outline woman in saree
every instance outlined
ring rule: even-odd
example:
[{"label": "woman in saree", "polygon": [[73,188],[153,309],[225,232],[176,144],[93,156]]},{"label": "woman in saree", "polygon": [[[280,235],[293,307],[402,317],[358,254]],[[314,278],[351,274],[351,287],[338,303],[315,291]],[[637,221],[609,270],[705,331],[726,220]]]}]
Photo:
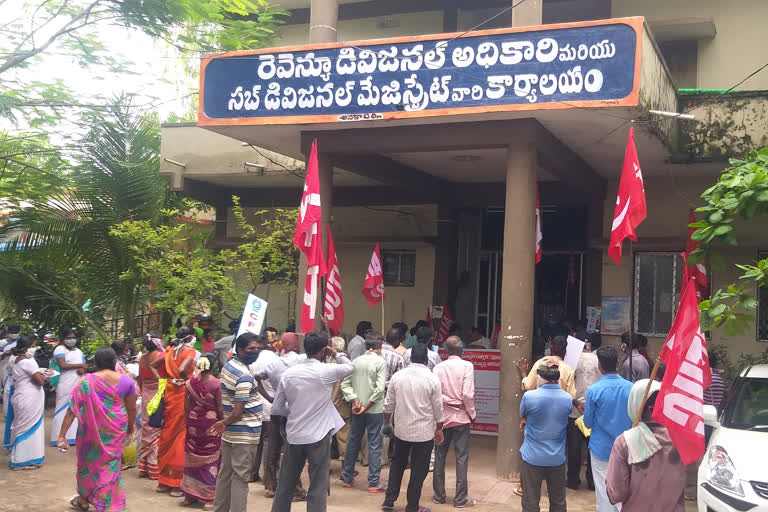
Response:
[{"label": "woman in saree", "polygon": [[[74,330],[66,329],[62,334],[61,343],[54,349],[53,356],[60,369],[59,381],[56,387],[56,403],[50,438],[50,446],[56,446],[59,432],[68,408],[70,393],[88,368],[84,354],[77,346],[78,340]],[[66,439],[72,447],[75,443],[78,422],[74,420],[66,434]]]},{"label": "woman in saree", "polygon": [[95,352],[96,371],[83,377],[70,394],[70,404],[60,430],[57,445],[60,451],[66,451],[69,445],[66,435],[75,418],[79,423],[76,446],[77,458],[77,470],[76,474],[77,494],[69,501],[73,507],[85,511],[92,505],[99,512],[119,512],[126,508],[125,492],[121,478],[120,461],[126,436],[134,433],[137,410],[135,385],[130,377],[122,375],[114,370],[117,356],[110,347],[102,347]]},{"label": "woman in saree", "polygon": [[183,497],[184,495],[179,488],[184,474],[185,424],[185,413],[184,408],[185,400],[186,382],[193,372],[193,365],[196,352],[193,348],[196,338],[192,330],[183,325],[177,332],[176,337],[166,351],[163,359],[152,364],[156,367],[164,366],[169,378],[163,397],[164,412],[163,417],[163,425],[158,442],[158,486],[155,492],[168,493],[173,497]]},{"label": "woman in saree", "polygon": [[143,478],[148,478],[156,481],[158,477],[158,450],[157,445],[162,429],[152,427],[149,423],[149,416],[146,407],[158,391],[159,380],[167,377],[164,365],[157,368],[151,364],[158,361],[164,361],[164,343],[161,337],[155,334],[146,334],[144,345],[147,352],[140,357],[139,364],[139,373],[138,382],[141,394],[142,411],[141,418],[141,430],[138,454],[138,477]]},{"label": "woman in saree", "polygon": [[200,376],[194,376],[186,382],[185,412],[186,416],[186,432],[184,474],[180,487],[186,496],[183,505],[191,505],[197,502],[203,503],[206,510],[212,510],[221,452],[221,437],[210,434],[210,429],[217,421],[223,419],[223,410],[220,380],[215,377],[215,369],[216,357],[214,353],[202,354],[195,366]]},{"label": "woman in saree", "polygon": [[5,448],[10,451],[10,466],[11,470],[36,469],[44,462],[45,446],[45,437],[43,423],[45,395],[43,388],[45,380],[44,369],[40,369],[30,352],[35,343],[34,337],[26,335],[20,337],[11,352],[15,360],[13,364],[9,392],[10,407],[7,409],[6,428],[4,443]]}]

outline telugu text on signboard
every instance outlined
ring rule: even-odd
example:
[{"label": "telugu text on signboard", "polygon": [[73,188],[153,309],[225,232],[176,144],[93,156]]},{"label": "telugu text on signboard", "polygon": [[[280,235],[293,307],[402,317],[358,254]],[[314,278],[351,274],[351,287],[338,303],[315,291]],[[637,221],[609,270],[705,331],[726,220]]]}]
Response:
[{"label": "telugu text on signboard", "polygon": [[277,122],[298,122],[301,117],[325,116],[324,120],[345,121],[386,119],[393,113],[422,113],[452,109],[484,108],[488,111],[510,106],[570,102],[622,100],[634,91],[638,27],[622,22],[599,22],[553,29],[469,34],[460,38],[408,41],[401,40],[368,42],[313,49],[279,50],[203,58],[201,124],[208,120],[237,118]]}]

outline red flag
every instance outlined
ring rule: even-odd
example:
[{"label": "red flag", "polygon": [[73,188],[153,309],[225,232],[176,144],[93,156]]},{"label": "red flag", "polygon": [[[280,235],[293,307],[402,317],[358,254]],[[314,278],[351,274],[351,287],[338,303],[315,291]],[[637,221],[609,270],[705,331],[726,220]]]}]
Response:
[{"label": "red flag", "polygon": [[694,283],[690,280],[685,287],[675,319],[659,358],[667,366],[653,412],[653,419],[666,427],[685,465],[692,463],[704,454],[705,448],[703,413],[703,392],[712,383],[705,339],[701,330]]},{"label": "red flag", "polygon": [[[693,279],[695,283],[697,297],[699,300],[708,295],[708,282],[706,265],[702,262],[695,265],[684,264],[683,269],[682,283],[687,283],[689,279]],[[689,227],[686,245],[685,260],[689,257],[693,251],[701,245],[701,242],[692,240],[692,235],[697,229]],[[689,216],[689,224],[694,224],[696,220],[693,209],[690,209]]]},{"label": "red flag", "polygon": [[320,235],[321,213],[321,202],[319,188],[317,153],[317,143],[313,140],[310,156],[308,163],[303,193],[298,215],[294,240],[294,244],[307,258],[307,272],[301,318],[301,330],[305,333],[313,331],[316,312],[318,281],[327,272],[322,253],[322,244]]},{"label": "red flag", "polygon": [[543,239],[541,225],[541,219],[539,197],[538,186],[537,184],[536,191],[535,230],[535,246],[536,248],[535,263],[539,263],[541,261],[542,255],[541,243]]},{"label": "red flag", "polygon": [[370,307],[372,307],[379,303],[385,296],[385,294],[379,244],[377,243],[374,250],[368,269],[364,283],[362,293],[365,297]]},{"label": "red flag", "polygon": [[344,323],[343,297],[338,262],[330,227],[328,227],[328,255],[327,259],[328,265],[328,272],[326,282],[326,291],[324,305],[325,314],[328,321],[328,327],[335,333],[339,333]]},{"label": "red flag", "polygon": [[620,263],[623,240],[628,237],[634,241],[638,241],[634,230],[646,217],[646,202],[642,174],[634,142],[633,128],[630,128],[616,204],[608,252],[609,256],[614,260],[617,265]]},{"label": "red flag", "polygon": [[[433,332],[430,343],[441,347],[449,335],[450,329],[456,321],[453,318],[447,305],[443,305],[442,308],[442,315],[437,330]],[[431,308],[427,308],[427,315],[426,320],[430,328],[433,328],[433,321],[431,315]]]}]

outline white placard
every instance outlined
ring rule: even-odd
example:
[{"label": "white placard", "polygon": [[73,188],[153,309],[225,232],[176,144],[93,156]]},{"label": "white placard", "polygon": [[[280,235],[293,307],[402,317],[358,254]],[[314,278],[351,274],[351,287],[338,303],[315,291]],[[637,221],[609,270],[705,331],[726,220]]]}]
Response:
[{"label": "white placard", "polygon": [[566,355],[564,359],[564,362],[573,369],[575,370],[577,366],[580,356],[585,346],[585,342],[576,338],[572,336],[567,336],[567,348]]},{"label": "white placard", "polygon": [[242,334],[248,332],[260,335],[265,319],[268,303],[252,294],[249,294],[246,301],[236,338]]}]

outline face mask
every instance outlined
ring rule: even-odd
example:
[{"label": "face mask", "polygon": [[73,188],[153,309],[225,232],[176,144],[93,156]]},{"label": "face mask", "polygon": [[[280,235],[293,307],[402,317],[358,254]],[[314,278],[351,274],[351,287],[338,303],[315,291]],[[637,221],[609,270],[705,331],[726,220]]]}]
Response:
[{"label": "face mask", "polygon": [[20,337],[20,333],[12,333],[8,334],[8,339],[11,340],[15,340],[19,338]]},{"label": "face mask", "polygon": [[249,365],[253,363],[257,360],[259,356],[261,351],[259,350],[252,350],[250,351],[245,351],[244,355],[243,360],[245,364]]},{"label": "face mask", "polygon": [[78,340],[75,338],[67,338],[63,340],[64,345],[68,348],[74,348],[76,345]]}]

